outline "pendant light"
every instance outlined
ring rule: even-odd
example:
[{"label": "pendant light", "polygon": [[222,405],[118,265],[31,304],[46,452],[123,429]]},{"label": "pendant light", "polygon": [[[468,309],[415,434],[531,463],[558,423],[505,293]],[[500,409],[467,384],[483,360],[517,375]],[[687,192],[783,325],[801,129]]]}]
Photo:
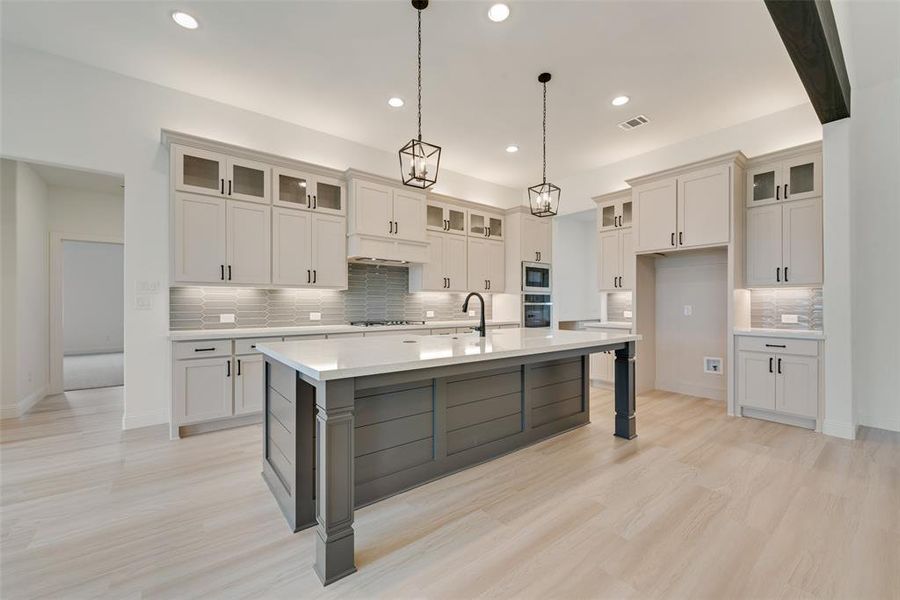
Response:
[{"label": "pendant light", "polygon": [[547,83],[551,78],[551,73],[541,73],[537,79],[543,86],[543,160],[542,183],[528,188],[530,208],[532,214],[539,217],[551,217],[558,213],[560,194],[560,187],[546,181],[546,147]]},{"label": "pendant light", "polygon": [[403,184],[421,189],[429,188],[437,182],[441,151],[441,147],[422,141],[422,122],[421,107],[422,103],[421,68],[421,49],[422,43],[421,24],[422,12],[428,5],[428,0],[412,0],[412,6],[417,10],[418,24],[418,135],[400,149],[399,154],[401,173],[401,177]]}]

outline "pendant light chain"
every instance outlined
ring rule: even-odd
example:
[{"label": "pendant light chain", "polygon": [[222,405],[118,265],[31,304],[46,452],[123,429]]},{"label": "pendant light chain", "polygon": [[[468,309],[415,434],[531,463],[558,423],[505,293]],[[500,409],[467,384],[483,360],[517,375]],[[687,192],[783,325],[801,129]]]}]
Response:
[{"label": "pendant light chain", "polygon": [[543,150],[543,168],[542,173],[543,183],[546,183],[546,133],[547,111],[546,105],[547,103],[547,86],[545,81],[543,87],[543,142],[542,146]]},{"label": "pendant light chain", "polygon": [[421,65],[422,65],[421,51],[422,47],[422,31],[421,10],[417,10],[418,22],[418,140],[422,141],[422,74],[421,76],[422,69]]}]

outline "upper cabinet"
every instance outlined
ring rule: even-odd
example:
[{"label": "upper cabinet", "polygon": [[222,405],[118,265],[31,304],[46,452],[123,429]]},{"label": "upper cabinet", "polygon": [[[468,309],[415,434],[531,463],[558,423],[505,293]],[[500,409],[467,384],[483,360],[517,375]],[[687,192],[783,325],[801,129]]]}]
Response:
[{"label": "upper cabinet", "polygon": [[499,214],[485,211],[469,210],[469,217],[468,236],[474,236],[483,237],[496,240],[502,240],[504,236],[504,216]]},{"label": "upper cabinet", "polygon": [[504,244],[498,241],[473,237],[468,237],[468,289],[472,291],[496,293],[502,293],[505,289],[505,249]]},{"label": "upper cabinet", "polygon": [[630,191],[626,191],[624,194],[617,198],[613,198],[606,200],[595,199],[597,207],[598,231],[607,231],[625,227],[631,227],[632,223],[633,209],[633,202]]},{"label": "upper cabinet", "polygon": [[174,167],[174,184],[176,190],[225,197],[234,199],[268,204],[270,200],[270,167],[260,162],[230,156],[226,154],[177,145],[173,147],[175,156]]},{"label": "upper cabinet", "polygon": [[746,201],[749,208],[781,201],[805,199],[822,196],[822,173],[821,152],[811,152],[785,158],[761,161],[749,168],[747,174],[747,186]]},{"label": "upper cabinet", "polygon": [[276,167],[273,171],[273,204],[287,208],[296,208],[315,211],[337,215],[344,215],[346,211],[346,189],[344,183],[338,179],[314,175],[291,169]]},{"label": "upper cabinet", "polygon": [[465,237],[444,233],[434,233],[428,232],[427,237],[429,248],[429,259],[426,263],[409,265],[409,291],[453,291],[462,292],[467,290],[468,283],[467,276],[467,241]]},{"label": "upper cabinet", "polygon": [[445,203],[435,202],[429,200],[427,204],[427,217],[426,226],[429,231],[445,232],[457,235],[467,235],[466,226],[467,213],[466,209]]},{"label": "upper cabinet", "polygon": [[522,215],[522,255],[521,261],[550,263],[552,259],[552,219]]},{"label": "upper cabinet", "polygon": [[351,235],[359,234],[382,237],[402,241],[425,242],[426,214],[425,194],[357,178],[353,183],[353,200],[351,204],[349,225]]},{"label": "upper cabinet", "polygon": [[[632,191],[635,219],[635,252],[640,253],[658,252],[723,245],[730,241],[732,206],[734,201],[733,184],[734,161],[722,159],[718,164],[702,166],[676,173],[669,177],[655,178],[644,183],[636,179]],[[602,214],[599,221],[602,227]]]},{"label": "upper cabinet", "polygon": [[330,288],[346,288],[348,272],[346,258],[346,236],[344,219],[338,216],[286,209],[281,207],[274,207],[272,221],[272,263],[273,283],[295,287]]}]

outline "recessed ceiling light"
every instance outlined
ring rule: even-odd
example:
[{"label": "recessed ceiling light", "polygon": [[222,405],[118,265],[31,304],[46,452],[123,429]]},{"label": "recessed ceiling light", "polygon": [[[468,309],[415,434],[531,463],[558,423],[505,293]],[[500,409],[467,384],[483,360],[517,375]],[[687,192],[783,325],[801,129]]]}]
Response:
[{"label": "recessed ceiling light", "polygon": [[391,107],[398,108],[403,106],[405,101],[401,98],[397,97],[391,97],[388,101],[388,103]]},{"label": "recessed ceiling light", "polygon": [[627,104],[631,99],[627,96],[621,95],[623,96],[618,96],[614,98],[610,103],[614,106],[621,106]]},{"label": "recessed ceiling light", "polygon": [[491,6],[489,10],[488,15],[491,20],[495,22],[500,22],[504,21],[508,18],[510,11],[509,7],[505,4],[501,3],[498,3]]},{"label": "recessed ceiling light", "polygon": [[199,24],[197,20],[191,15],[185,12],[177,11],[172,14],[172,19],[179,25],[184,28],[193,30],[198,28]]},{"label": "recessed ceiling light", "polygon": [[513,144],[506,146],[506,152],[511,153],[513,153],[518,152],[519,148],[517,145]]}]

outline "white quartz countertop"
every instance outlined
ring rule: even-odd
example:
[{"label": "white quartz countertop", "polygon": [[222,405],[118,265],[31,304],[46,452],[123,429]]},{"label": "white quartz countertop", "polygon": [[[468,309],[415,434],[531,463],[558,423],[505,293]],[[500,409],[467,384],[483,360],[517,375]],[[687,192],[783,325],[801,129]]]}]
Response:
[{"label": "white quartz countertop", "polygon": [[[461,328],[469,327],[478,325],[478,320],[454,320],[452,321],[427,321],[423,324],[363,327],[346,324],[336,325],[318,325],[286,327],[271,327],[193,330],[170,330],[168,338],[173,341],[203,340],[214,339],[231,339],[304,335],[315,335],[341,333],[359,333],[390,330],[399,332],[414,330],[426,330],[456,327]],[[518,321],[489,320],[485,322],[489,326],[500,325],[518,325]]]},{"label": "white quartz countertop", "polygon": [[799,339],[824,340],[825,336],[824,332],[819,330],[795,330],[767,328],[734,328],[734,335],[762,337],[769,337]]},{"label": "white quartz countertop", "polygon": [[625,329],[630,330],[633,326],[631,322],[617,321],[592,321],[588,322],[583,322],[582,326],[586,328],[620,329]]},{"label": "white quartz countertop", "polygon": [[396,372],[498,359],[591,348],[619,342],[637,341],[641,339],[639,335],[600,332],[518,328],[489,331],[484,339],[474,332],[449,336],[399,336],[280,342],[257,344],[258,351],[314,379],[321,381]]}]

